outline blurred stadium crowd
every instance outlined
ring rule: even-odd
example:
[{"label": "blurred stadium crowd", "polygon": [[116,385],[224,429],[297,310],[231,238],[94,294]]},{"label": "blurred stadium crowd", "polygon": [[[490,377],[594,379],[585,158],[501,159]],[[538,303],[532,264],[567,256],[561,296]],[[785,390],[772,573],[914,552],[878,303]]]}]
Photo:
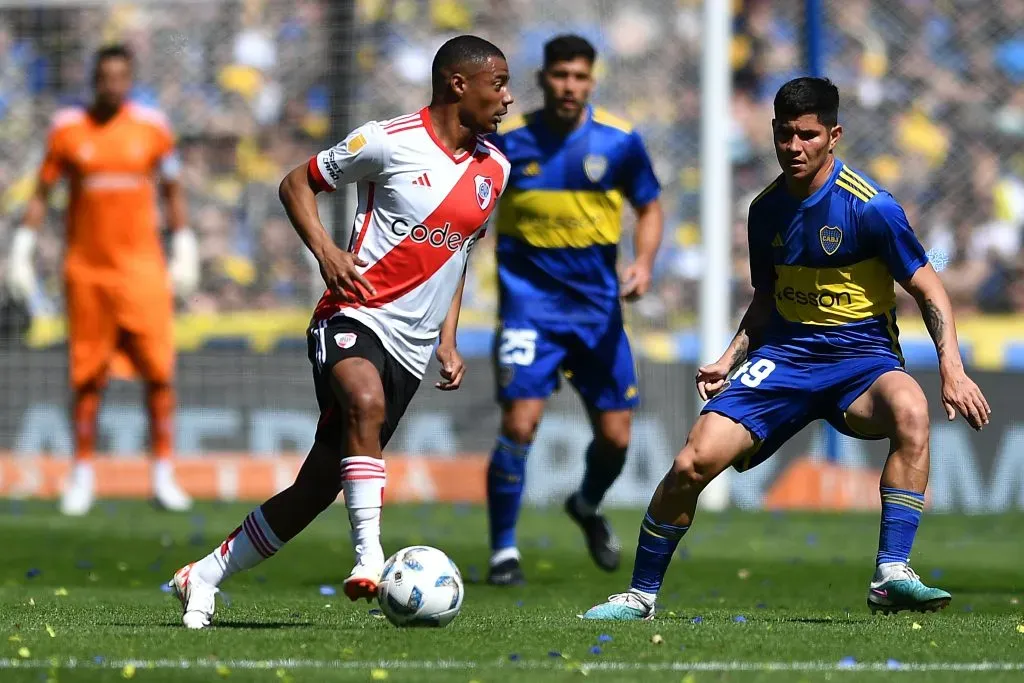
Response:
[{"label": "blurred stadium crowd", "polygon": [[[0,254],[31,191],[50,116],[58,107],[80,101],[88,93],[89,54],[103,42],[126,41],[137,51],[137,99],[165,110],[179,136],[193,224],[201,240],[202,292],[183,307],[196,313],[306,308],[320,291],[319,276],[281,212],[275,189],[283,173],[329,143],[331,29],[324,0],[168,0],[164,2],[64,4],[44,9],[0,9]],[[1024,221],[1024,0],[834,0],[827,3],[827,68],[843,93],[841,116],[846,132],[840,155],[887,187],[902,201],[925,245],[945,265],[944,276],[959,311],[1008,312],[1024,310],[1024,258],[1018,255]],[[354,49],[356,95],[350,104],[352,122],[388,117],[419,108],[427,96],[430,61],[436,46],[455,33],[471,31],[494,40],[508,53],[520,112],[539,104],[533,78],[545,39],[559,32],[574,31],[593,40],[601,56],[596,103],[633,121],[645,136],[664,187],[667,224],[653,292],[634,308],[633,325],[655,329],[686,327],[693,320],[702,265],[699,243],[701,4],[698,0],[662,0],[553,3],[542,0],[358,0]],[[737,311],[748,299],[744,213],[749,200],[777,175],[770,129],[772,96],[782,82],[803,72],[803,2],[735,1],[731,154],[734,170],[733,252]],[[32,307],[37,314],[60,313],[61,221],[55,209],[39,246],[37,265],[46,287]],[[488,320],[496,297],[492,251],[483,247],[475,254],[466,305],[468,320]]]}]

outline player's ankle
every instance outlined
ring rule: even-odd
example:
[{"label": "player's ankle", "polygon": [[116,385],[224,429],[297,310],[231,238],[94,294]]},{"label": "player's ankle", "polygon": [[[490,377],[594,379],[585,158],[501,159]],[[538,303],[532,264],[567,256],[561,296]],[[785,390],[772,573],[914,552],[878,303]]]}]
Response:
[{"label": "player's ankle", "polygon": [[897,578],[902,578],[906,572],[907,566],[907,562],[882,562],[877,564],[873,581],[885,581]]},{"label": "player's ankle", "polygon": [[571,504],[578,515],[582,517],[590,517],[597,514],[600,504],[594,504],[588,501],[581,490],[572,495]]},{"label": "player's ankle", "polygon": [[635,596],[647,606],[650,607],[656,603],[657,593],[652,593],[631,587],[628,592]]},{"label": "player's ankle", "polygon": [[517,547],[512,546],[493,551],[489,562],[489,566],[493,567],[509,560],[521,561],[521,555]]}]

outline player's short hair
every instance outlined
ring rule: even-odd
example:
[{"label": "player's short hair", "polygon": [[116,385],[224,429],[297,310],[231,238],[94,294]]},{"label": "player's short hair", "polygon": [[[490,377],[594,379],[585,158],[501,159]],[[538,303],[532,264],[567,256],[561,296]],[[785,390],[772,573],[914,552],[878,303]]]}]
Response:
[{"label": "player's short hair", "polygon": [[549,40],[544,46],[544,55],[543,68],[547,69],[554,63],[573,60],[580,57],[584,58],[592,66],[596,59],[596,50],[590,42],[581,36],[573,34],[563,34]]},{"label": "player's short hair", "polygon": [[785,83],[778,91],[774,100],[775,118],[780,121],[794,119],[806,114],[815,114],[820,122],[827,127],[835,127],[838,122],[839,100],[839,90],[828,78],[800,77]]},{"label": "player's short hair", "polygon": [[494,44],[484,39],[474,35],[465,34],[457,36],[445,42],[438,50],[433,60],[432,67],[432,88],[435,95],[444,92],[448,84],[447,80],[451,73],[466,64],[480,64],[492,57],[505,58],[504,53]]},{"label": "player's short hair", "polygon": [[98,77],[100,68],[103,62],[112,59],[124,59],[131,67],[134,60],[133,54],[129,47],[123,44],[111,44],[98,49],[94,56],[93,69],[93,74],[94,80]]}]

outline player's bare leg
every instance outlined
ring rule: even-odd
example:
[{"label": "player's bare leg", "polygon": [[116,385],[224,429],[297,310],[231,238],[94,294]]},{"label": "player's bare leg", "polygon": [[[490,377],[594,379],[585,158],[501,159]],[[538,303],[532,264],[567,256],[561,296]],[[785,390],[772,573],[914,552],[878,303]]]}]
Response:
[{"label": "player's bare leg", "polygon": [[503,404],[501,430],[492,454],[487,476],[487,494],[491,547],[492,552],[489,564],[487,582],[493,585],[519,585],[525,581],[521,567],[521,556],[516,544],[515,530],[525,485],[526,459],[546,404],[546,399],[529,398],[510,401]]},{"label": "player's bare leg", "polygon": [[181,512],[190,509],[192,505],[192,499],[177,483],[172,465],[173,449],[173,418],[175,406],[175,397],[172,385],[168,382],[153,381],[146,384],[146,404],[149,423],[151,450],[153,460],[151,472],[152,491],[156,504],[166,510]]},{"label": "player's bare leg", "polygon": [[909,566],[910,552],[924,506],[924,495],[929,475],[929,422],[927,400],[918,383],[905,372],[895,371],[884,374],[876,380],[868,390],[854,401],[846,412],[847,424],[856,432],[870,436],[887,436],[890,441],[890,450],[880,481],[882,516],[876,567],[868,593],[868,605],[872,612],[933,611],[944,608],[952,599],[947,591],[925,586]]},{"label": "player's bare leg", "polygon": [[228,537],[205,557],[181,568],[169,582],[183,606],[183,623],[190,628],[203,628],[210,625],[214,611],[214,597],[221,583],[235,573],[252,568],[275,554],[280,548],[307,527],[319,514],[333,503],[341,489],[341,466],[336,450],[320,442],[315,442],[293,484],[254,509]]},{"label": "player's bare leg", "polygon": [[361,358],[347,358],[334,365],[332,376],[340,419],[344,420],[346,431],[344,447],[347,452],[370,454],[342,457],[337,444],[317,439],[292,485],[253,510],[221,544],[205,557],[180,569],[170,583],[184,606],[183,621],[188,628],[203,628],[211,623],[214,607],[214,596],[220,583],[236,572],[251,568],[270,557],[304,529],[344,491],[357,563],[343,586],[346,594],[352,600],[375,597],[385,558],[380,543],[380,515],[385,477],[379,439],[384,417],[383,389],[378,372],[371,362]]},{"label": "player's bare leg", "polygon": [[61,498],[60,509],[62,514],[70,516],[83,516],[90,510],[95,500],[95,476],[93,468],[97,421],[97,417],[101,402],[104,383],[102,379],[94,379],[73,388],[72,409],[73,433],[73,464]]},{"label": "player's bare leg", "polygon": [[656,489],[641,525],[630,591],[608,597],[608,602],[592,607],[583,617],[590,619],[632,620],[653,618],[656,596],[675,550],[692,523],[700,493],[719,474],[732,463],[755,448],[755,438],[745,427],[722,415],[713,412],[702,415],[691,430],[684,447],[676,457],[669,471]]},{"label": "player's bare leg", "polygon": [[583,530],[591,557],[598,566],[607,571],[616,571],[620,562],[621,546],[608,521],[598,510],[605,494],[621,473],[624,466],[631,435],[632,410],[600,411],[590,407],[588,414],[595,436],[586,453],[586,470],[580,488],[567,499],[565,505],[566,512]]},{"label": "player's bare leg", "polygon": [[341,360],[332,369],[332,385],[339,404],[345,429],[345,440],[341,463],[341,479],[351,530],[351,537],[355,558],[355,566],[343,585],[344,592],[353,601],[362,598],[371,600],[376,594],[385,559],[380,540],[380,522],[385,482],[385,470],[382,457],[380,436],[386,417],[386,400],[379,372],[371,362],[363,358],[354,357]]}]

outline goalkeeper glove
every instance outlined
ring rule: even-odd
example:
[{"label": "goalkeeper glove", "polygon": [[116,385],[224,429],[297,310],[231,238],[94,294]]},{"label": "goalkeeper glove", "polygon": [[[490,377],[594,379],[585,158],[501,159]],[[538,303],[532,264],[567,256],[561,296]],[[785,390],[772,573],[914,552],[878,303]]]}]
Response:
[{"label": "goalkeeper glove", "polygon": [[187,297],[194,293],[198,287],[200,278],[199,265],[198,243],[194,233],[190,228],[184,227],[174,231],[171,247],[171,258],[169,266],[169,273],[172,285],[176,294],[181,297]]},{"label": "goalkeeper glove", "polygon": [[16,229],[11,243],[7,265],[6,283],[8,290],[12,297],[25,303],[29,303],[36,291],[36,278],[34,266],[34,251],[37,237],[34,229],[23,225]]}]

